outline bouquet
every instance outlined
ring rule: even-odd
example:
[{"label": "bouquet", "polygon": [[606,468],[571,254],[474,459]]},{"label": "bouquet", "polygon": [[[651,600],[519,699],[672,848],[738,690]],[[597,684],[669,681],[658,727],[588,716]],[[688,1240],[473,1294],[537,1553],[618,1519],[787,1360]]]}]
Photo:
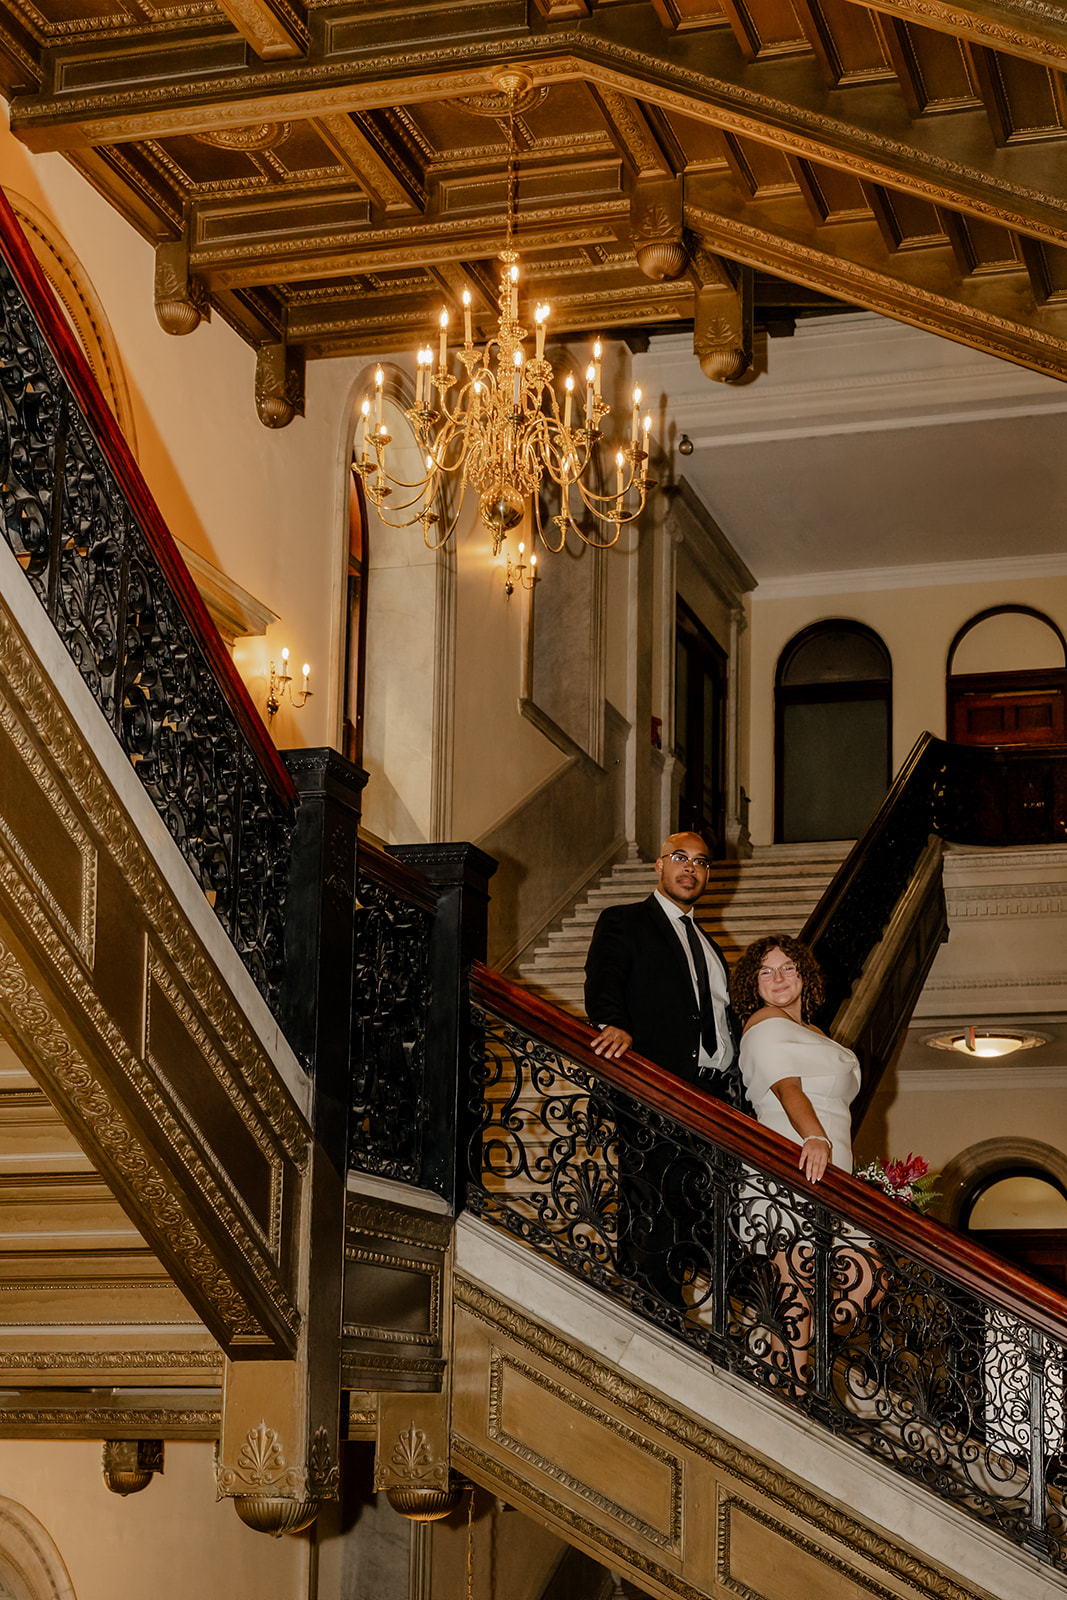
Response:
[{"label": "bouquet", "polygon": [[894,1160],[886,1163],[878,1159],[869,1162],[865,1167],[856,1169],[855,1176],[881,1189],[885,1194],[922,1212],[939,1196],[933,1186],[940,1174],[930,1172],[926,1160],[909,1152],[906,1160]]}]

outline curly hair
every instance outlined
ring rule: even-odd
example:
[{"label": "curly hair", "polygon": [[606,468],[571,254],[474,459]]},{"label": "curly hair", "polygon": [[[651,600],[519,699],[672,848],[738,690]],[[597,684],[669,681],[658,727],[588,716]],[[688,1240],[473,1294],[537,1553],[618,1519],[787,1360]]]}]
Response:
[{"label": "curly hair", "polygon": [[823,1003],[826,991],[821,970],[810,948],[795,938],[785,935],[769,934],[749,945],[733,969],[730,986],[732,1003],[742,1023],[765,1003],[759,993],[759,973],[769,952],[777,948],[796,966],[802,982],[801,1013],[804,1021],[811,1021]]}]

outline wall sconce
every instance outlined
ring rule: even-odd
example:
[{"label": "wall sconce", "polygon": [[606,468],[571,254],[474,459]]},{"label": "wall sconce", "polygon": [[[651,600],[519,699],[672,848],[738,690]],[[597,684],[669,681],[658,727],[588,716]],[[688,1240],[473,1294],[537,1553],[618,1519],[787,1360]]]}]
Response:
[{"label": "wall sconce", "polygon": [[291,689],[292,678],[289,669],[289,649],[285,646],[282,650],[281,672],[277,674],[273,660],[271,664],[267,709],[269,726],[280,707],[282,699],[288,696],[293,709],[301,709],[312,695],[309,685],[310,673],[310,665],[306,662],[302,666],[303,688],[298,697]]},{"label": "wall sconce", "polygon": [[540,579],[537,570],[537,557],[535,553],[531,555],[529,567],[525,561],[525,545],[521,541],[518,546],[518,562],[513,566],[509,556],[507,562],[505,588],[506,595],[509,600],[516,586],[530,591]]}]

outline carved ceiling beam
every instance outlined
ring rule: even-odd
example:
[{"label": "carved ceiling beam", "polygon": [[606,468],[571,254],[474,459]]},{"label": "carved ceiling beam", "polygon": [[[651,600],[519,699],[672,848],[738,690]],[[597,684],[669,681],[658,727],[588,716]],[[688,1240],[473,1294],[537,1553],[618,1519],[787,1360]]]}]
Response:
[{"label": "carved ceiling beam", "polygon": [[303,7],[289,4],[287,0],[219,0],[220,7],[240,34],[262,59],[269,60],[298,57],[306,54],[308,42],[307,22]]},{"label": "carved ceiling beam", "polygon": [[[649,106],[701,120],[743,137],[758,139],[792,155],[819,161],[1055,242],[1067,242],[1067,168],[1061,143],[1030,141],[998,149],[984,111],[914,118],[899,85],[868,86],[862,97],[846,98],[826,86],[814,57],[747,65],[721,30],[688,36],[685,62],[666,53],[659,23],[643,21],[647,38],[634,40],[617,24],[627,7],[608,11],[599,34],[575,37],[567,30],[513,47],[538,85],[583,78],[595,93],[639,97]],[[12,124],[32,149],[72,150],[96,145],[246,126],[252,122],[334,116],[400,104],[485,92],[486,68],[457,62],[454,44],[445,71],[384,76],[378,59],[365,65],[352,60],[230,73],[226,78],[165,86],[136,84],[49,99],[15,100]],[[854,121],[842,120],[841,105],[849,105]],[[641,12],[629,30],[641,34]],[[234,92],[243,81],[248,93]]]},{"label": "carved ceiling beam", "polygon": [[[291,254],[278,241],[236,240],[223,247],[194,244],[190,252],[190,269],[203,276],[212,290],[300,282],[309,277],[332,277],[393,271],[415,267],[444,269],[450,264],[497,257],[504,239],[499,217],[489,226],[482,218],[463,225],[453,218],[435,217],[388,229],[350,230],[343,238],[312,246],[295,242]],[[616,245],[626,229],[628,207],[625,198],[588,207],[556,207],[549,218],[525,217],[517,242],[520,252],[528,253],[570,243]]]},{"label": "carved ceiling beam", "polygon": [[846,301],[1063,380],[1067,380],[1067,306],[1036,305],[1024,272],[975,277],[962,272],[951,248],[890,252],[875,223],[859,222],[832,229],[833,248],[802,202],[790,198],[753,205],[731,179],[707,176],[686,186],[686,223],[709,250],[812,287]]},{"label": "carved ceiling beam", "polygon": [[966,5],[953,4],[946,0],[871,0],[870,9],[925,27],[940,31],[1063,70],[1067,67],[1067,15],[1061,7],[1041,6],[1004,0],[972,0]]}]

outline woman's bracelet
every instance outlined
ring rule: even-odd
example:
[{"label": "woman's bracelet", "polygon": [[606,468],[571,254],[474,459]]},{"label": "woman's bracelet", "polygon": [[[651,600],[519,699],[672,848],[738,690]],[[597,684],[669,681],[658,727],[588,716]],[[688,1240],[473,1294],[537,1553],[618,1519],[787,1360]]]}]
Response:
[{"label": "woman's bracelet", "polygon": [[826,1135],[812,1135],[805,1138],[802,1143],[815,1141],[824,1142],[832,1152],[832,1142]]}]

